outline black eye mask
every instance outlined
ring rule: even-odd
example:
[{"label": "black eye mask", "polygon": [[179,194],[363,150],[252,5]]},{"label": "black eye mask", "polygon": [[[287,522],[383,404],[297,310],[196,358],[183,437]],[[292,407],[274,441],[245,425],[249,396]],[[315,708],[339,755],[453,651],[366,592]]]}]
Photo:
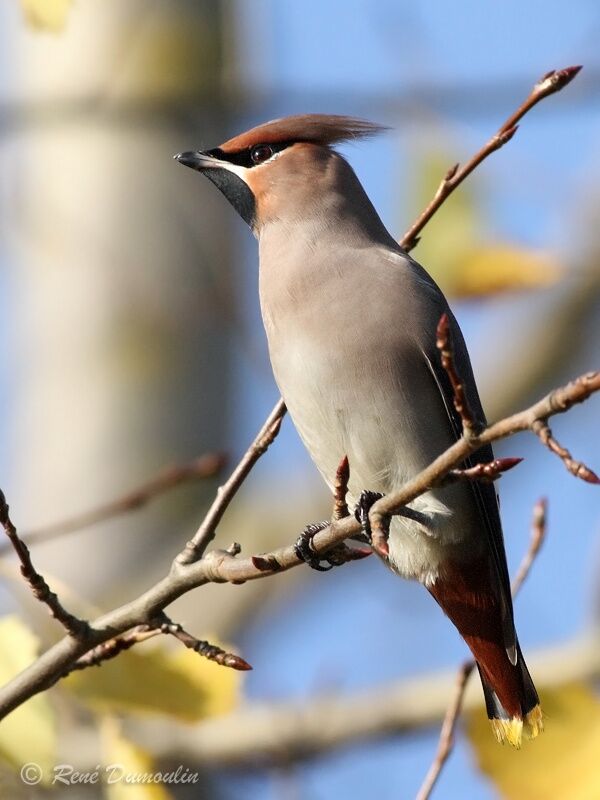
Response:
[{"label": "black eye mask", "polygon": [[261,163],[261,160],[253,160],[253,153],[263,147],[268,147],[271,151],[268,157],[289,147],[293,142],[281,142],[273,144],[264,144],[259,142],[257,144],[240,151],[231,153],[227,153],[218,148],[207,151],[207,154],[224,161],[247,168],[251,168]]}]

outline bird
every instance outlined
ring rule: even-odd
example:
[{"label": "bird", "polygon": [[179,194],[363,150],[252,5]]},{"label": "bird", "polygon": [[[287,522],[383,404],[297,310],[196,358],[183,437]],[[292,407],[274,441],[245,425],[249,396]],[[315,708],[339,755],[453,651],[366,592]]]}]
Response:
[{"label": "bird", "polygon": [[[468,403],[481,426],[486,423],[465,341],[443,293],[425,269],[408,254],[388,232],[349,162],[335,147],[379,134],[385,127],[355,117],[322,114],[301,114],[265,122],[209,150],[190,150],[173,156],[182,164],[203,174],[218,188],[251,229],[259,244],[259,299],[274,377],[294,424],[315,465],[331,489],[339,462],[346,455],[351,468],[347,495],[356,506],[400,488],[461,437],[461,419],[454,406],[452,385],[436,349],[436,327],[445,314],[453,344],[455,364],[463,382]],[[515,627],[508,571],[496,489],[489,483],[462,481],[432,489],[410,503],[406,514],[392,517],[385,559],[394,573],[423,584],[465,640],[476,662],[482,685],[487,713],[497,740],[520,748],[523,736],[534,739],[543,729],[543,717],[537,693],[521,651]],[[494,460],[491,446],[484,446],[465,463],[470,466]]]}]

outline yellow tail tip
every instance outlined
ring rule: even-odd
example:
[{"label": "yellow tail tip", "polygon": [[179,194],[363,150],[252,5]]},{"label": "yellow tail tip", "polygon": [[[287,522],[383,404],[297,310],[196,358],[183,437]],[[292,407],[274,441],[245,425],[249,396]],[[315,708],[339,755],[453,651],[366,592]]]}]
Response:
[{"label": "yellow tail tip", "polygon": [[543,732],[544,728],[544,724],[543,713],[540,705],[536,705],[531,711],[526,714],[525,721],[525,728],[528,738],[533,739]]},{"label": "yellow tail tip", "polygon": [[498,742],[502,744],[507,742],[517,749],[520,748],[522,740],[523,722],[522,718],[516,717],[508,719],[501,719],[495,718],[490,720],[494,734]]},{"label": "yellow tail tip", "polygon": [[492,719],[490,720],[494,734],[498,742],[502,744],[506,742],[518,749],[522,746],[523,731],[529,740],[535,738],[544,730],[543,717],[540,705],[536,705],[532,710],[527,713],[524,720],[519,717],[513,717],[509,719]]}]

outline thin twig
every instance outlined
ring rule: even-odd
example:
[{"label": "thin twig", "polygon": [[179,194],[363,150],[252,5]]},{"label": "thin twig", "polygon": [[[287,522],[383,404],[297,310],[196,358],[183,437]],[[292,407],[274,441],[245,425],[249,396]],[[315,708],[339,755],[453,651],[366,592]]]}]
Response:
[{"label": "thin twig", "polygon": [[162,630],[145,625],[136,626],[133,630],[108,640],[93,648],[78,659],[64,672],[62,677],[66,677],[70,672],[81,670],[94,666],[100,666],[106,661],[112,659],[137,644],[161,634]]},{"label": "thin twig", "polygon": [[[166,467],[155,477],[120,497],[78,515],[21,534],[21,539],[30,544],[57,538],[106,521],[127,512],[138,510],[162,494],[187,482],[214,477],[225,465],[225,457],[220,453],[207,453],[185,464]],[[9,547],[5,544],[0,544],[0,554]]]},{"label": "thin twig", "polygon": [[523,558],[511,585],[512,598],[516,597],[529,574],[534,561],[537,557],[545,539],[547,527],[547,507],[548,503],[546,498],[540,498],[534,506],[532,516],[530,539],[530,544],[527,552]]},{"label": "thin twig", "polygon": [[451,470],[448,474],[447,481],[449,483],[459,480],[474,481],[489,483],[493,482],[500,478],[503,473],[512,469],[523,461],[523,458],[513,457],[497,458],[490,462],[481,463],[469,468]]},{"label": "thin twig", "polygon": [[198,560],[203,554],[215,535],[217,526],[230,503],[254,465],[265,452],[278,434],[286,409],[284,401],[280,399],[276,404],[254,440],[224,485],[220,488],[214,501],[195,534],[178,557],[178,562],[182,564]]},{"label": "thin twig", "polygon": [[16,528],[9,517],[9,508],[4,495],[0,490],[0,523],[3,527],[10,543],[20,562],[20,572],[29,585],[36,599],[45,604],[54,618],[61,623],[71,636],[78,637],[85,634],[88,626],[87,622],[76,617],[66,610],[54,592],[52,592],[42,575],[37,572],[33,565],[28,547],[20,538]]},{"label": "thin twig", "polygon": [[159,629],[163,633],[168,634],[174,637],[188,648],[202,656],[223,666],[231,668],[240,671],[245,671],[252,670],[251,665],[239,656],[228,652],[217,646],[211,644],[207,641],[198,639],[188,632],[179,624],[173,622],[163,614]]},{"label": "thin twig", "polygon": [[517,131],[519,120],[539,102],[550,95],[559,91],[571,82],[581,69],[581,66],[574,66],[559,70],[554,70],[546,74],[536,83],[527,99],[502,125],[486,144],[465,164],[461,167],[457,164],[450,168],[442,180],[433,198],[400,240],[400,244],[406,252],[410,252],[419,241],[419,234],[448,197],[465,179],[473,171],[491,154],[507,143]]},{"label": "thin twig", "polygon": [[550,428],[545,420],[537,420],[532,427],[533,431],[547,448],[561,459],[570,473],[576,477],[592,484],[600,484],[600,478],[591,469],[581,462],[574,460],[571,455],[570,451],[562,446],[554,437]]},{"label": "thin twig", "polygon": [[334,503],[332,519],[337,520],[347,517],[349,513],[346,497],[348,490],[348,485],[350,474],[350,470],[348,458],[345,454],[339,464],[336,473],[334,484]]},{"label": "thin twig", "polygon": [[[455,733],[456,726],[459,718],[468,681],[476,666],[475,660],[468,660],[461,667],[458,673],[456,685],[442,723],[437,749],[433,760],[417,795],[415,800],[428,800],[443,769],[454,747]],[[528,576],[545,538],[546,530],[546,517],[547,501],[542,498],[535,505],[533,510],[531,532],[529,547],[522,560],[512,584],[511,590],[513,598],[518,594]]]},{"label": "thin twig", "polygon": [[359,547],[361,546],[349,546],[344,543],[342,543],[326,554],[327,560],[332,566],[340,566],[355,561],[361,560],[370,556],[373,554],[373,549],[369,546]]},{"label": "thin twig", "polygon": [[[399,513],[403,506],[415,499],[421,492],[440,486],[448,472],[478,450],[482,445],[490,444],[520,431],[531,430],[538,419],[544,420],[553,415],[563,413],[576,404],[583,402],[594,393],[600,390],[600,372],[588,372],[568,384],[553,391],[527,409],[505,418],[487,427],[476,436],[462,437],[458,440],[412,480],[408,481],[400,491],[385,496],[373,505],[369,515],[372,526],[374,520]],[[398,502],[401,497],[404,502]]]},{"label": "thin twig", "polygon": [[463,435],[468,436],[475,435],[482,426],[477,422],[466,396],[464,378],[458,372],[455,365],[453,346],[448,315],[444,312],[439,321],[436,332],[436,345],[439,351],[442,365],[448,376],[453,390],[453,400],[454,406],[462,421]]},{"label": "thin twig", "polygon": [[63,673],[62,677],[66,677],[71,672],[101,665],[106,661],[114,658],[135,645],[157,636],[167,634],[175,637],[186,646],[208,659],[214,661],[220,665],[243,671],[253,669],[244,659],[204,640],[200,640],[184,630],[182,626],[173,622],[163,613],[150,624],[140,625],[93,648],[78,659]]},{"label": "thin twig", "polygon": [[436,754],[425,778],[416,796],[416,800],[428,800],[444,766],[454,747],[454,737],[457,720],[459,718],[468,681],[475,668],[475,662],[471,660],[466,660],[458,671],[455,687],[453,692],[442,723]]},{"label": "thin twig", "polygon": [[[334,483],[334,503],[332,517],[332,521],[338,521],[344,519],[350,515],[347,501],[348,485],[350,477],[350,469],[348,457],[344,455],[337,468]],[[349,562],[362,559],[372,555],[373,551],[372,547],[350,547],[343,543],[327,554],[327,559],[332,566],[339,566]],[[364,541],[361,534],[360,540]]]}]

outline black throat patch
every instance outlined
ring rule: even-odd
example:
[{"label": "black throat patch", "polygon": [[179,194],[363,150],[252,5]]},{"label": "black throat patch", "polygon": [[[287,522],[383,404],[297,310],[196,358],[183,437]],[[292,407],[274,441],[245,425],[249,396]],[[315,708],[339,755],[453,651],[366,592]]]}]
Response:
[{"label": "black throat patch", "polygon": [[224,168],[220,168],[212,167],[212,168],[204,170],[204,174],[223,194],[248,225],[252,228],[254,225],[256,217],[256,204],[254,196],[251,190],[243,180],[235,174]]}]

